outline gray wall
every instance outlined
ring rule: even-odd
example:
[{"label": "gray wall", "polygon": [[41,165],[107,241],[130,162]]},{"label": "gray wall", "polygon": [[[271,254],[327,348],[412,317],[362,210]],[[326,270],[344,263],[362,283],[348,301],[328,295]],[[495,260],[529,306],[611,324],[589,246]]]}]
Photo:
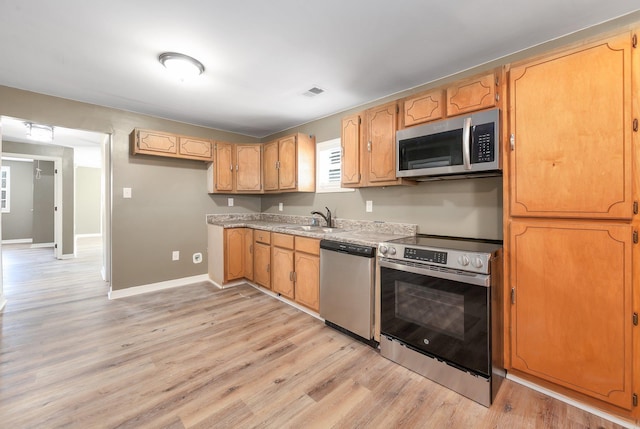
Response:
[{"label": "gray wall", "polygon": [[[227,207],[227,197],[207,195],[206,178],[206,164],[200,161],[182,160],[141,155],[131,156],[129,150],[129,133],[137,127],[233,142],[258,142],[254,138],[133,113],[0,86],[0,114],[46,124],[112,134],[111,152],[113,197],[112,202],[112,261],[111,286],[115,290],[198,275],[207,274],[206,264],[192,264],[191,255],[196,252],[206,253],[207,241],[205,215],[209,213],[250,212],[261,211],[260,197],[234,196],[234,207]],[[122,199],[122,187],[132,187],[132,199]],[[174,250],[180,250],[181,260],[172,263],[170,254]],[[73,181],[65,188],[63,196],[73,196]],[[70,225],[64,224],[65,231],[70,231],[73,245],[73,220]],[[10,150],[11,143],[3,141],[3,152]]]},{"label": "gray wall", "polygon": [[11,161],[3,160],[2,165],[10,167],[10,213],[2,213],[3,240],[32,239],[33,211],[33,163],[30,161],[26,162],[20,161]]},{"label": "gray wall", "polygon": [[76,166],[75,209],[75,234],[101,234],[101,168],[84,167]]},{"label": "gray wall", "polygon": [[[72,208],[74,204],[74,197],[73,193],[74,183],[74,164],[73,149],[65,147],[52,145],[28,144],[6,141],[2,141],[2,154],[22,154],[40,156],[56,157],[62,159],[62,191],[63,207],[68,207]],[[72,209],[66,210],[63,209],[62,224],[63,224],[62,251],[63,255],[70,255],[74,253],[74,236],[73,232],[74,222],[74,214]],[[1,89],[6,87],[0,87],[0,115],[5,115],[1,105],[11,102],[11,98],[6,98]],[[7,116],[18,117],[24,119],[31,119],[17,116],[6,113]],[[23,103],[17,103],[19,107]],[[42,123],[50,123],[43,120]]]},{"label": "gray wall", "polygon": [[[32,174],[33,180],[33,244],[43,244],[54,243],[55,237],[55,221],[54,217],[55,199],[55,186],[54,165],[54,161],[34,161]],[[35,179],[36,168],[40,168],[40,179]],[[65,210],[63,210],[63,217],[65,214]]]}]

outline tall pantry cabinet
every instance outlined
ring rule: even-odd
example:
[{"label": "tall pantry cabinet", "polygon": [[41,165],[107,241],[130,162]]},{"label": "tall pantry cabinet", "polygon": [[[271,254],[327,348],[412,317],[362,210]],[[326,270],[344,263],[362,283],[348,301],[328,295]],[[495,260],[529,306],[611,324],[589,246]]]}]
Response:
[{"label": "tall pantry cabinet", "polygon": [[638,184],[637,161],[638,77],[639,69],[637,39],[633,32],[625,32],[605,39],[583,44],[574,48],[512,66],[509,73],[509,141],[505,143],[509,164],[505,170],[505,246],[508,251],[506,291],[511,297],[506,330],[511,339],[505,350],[506,367],[511,373],[555,389],[620,415],[638,418],[637,395],[640,391],[640,352],[637,313],[640,308],[638,278]]}]

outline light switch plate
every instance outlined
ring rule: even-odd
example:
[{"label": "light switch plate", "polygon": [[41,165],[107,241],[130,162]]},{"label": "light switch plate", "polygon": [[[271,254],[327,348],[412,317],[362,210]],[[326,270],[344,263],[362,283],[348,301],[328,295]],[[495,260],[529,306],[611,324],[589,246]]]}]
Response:
[{"label": "light switch plate", "polygon": [[123,190],[123,198],[132,198],[132,189],[128,187],[124,187]]},{"label": "light switch plate", "polygon": [[180,256],[179,253],[179,251],[173,251],[172,254],[172,261],[178,261]]},{"label": "light switch plate", "polygon": [[232,198],[228,198],[228,206],[230,207],[234,206],[234,199]]},{"label": "light switch plate", "polygon": [[279,211],[283,211],[283,203],[281,203],[283,202],[279,203],[278,209]]},{"label": "light switch plate", "polygon": [[373,204],[372,200],[367,200],[366,203],[366,212],[372,212],[373,210]]}]

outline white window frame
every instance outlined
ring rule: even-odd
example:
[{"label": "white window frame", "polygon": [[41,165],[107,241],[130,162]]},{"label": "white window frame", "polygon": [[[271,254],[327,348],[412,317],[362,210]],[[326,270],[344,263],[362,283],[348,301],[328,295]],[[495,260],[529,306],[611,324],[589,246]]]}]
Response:
[{"label": "white window frame", "polygon": [[[341,188],[341,167],[342,162],[341,139],[337,138],[322,142],[316,143],[316,193],[352,192],[356,190],[352,188]],[[327,157],[334,156],[334,161],[332,164]],[[339,157],[338,162],[335,162],[336,155]],[[330,175],[330,170],[334,171]]]},{"label": "white window frame", "polygon": [[[1,174],[6,180],[2,181],[0,178],[0,192],[3,192],[4,192],[5,198],[2,198],[0,193],[0,203],[1,213],[10,213],[10,195],[11,191],[10,180],[11,176],[10,171],[10,166],[1,166]],[[1,185],[4,183],[4,186]]]}]

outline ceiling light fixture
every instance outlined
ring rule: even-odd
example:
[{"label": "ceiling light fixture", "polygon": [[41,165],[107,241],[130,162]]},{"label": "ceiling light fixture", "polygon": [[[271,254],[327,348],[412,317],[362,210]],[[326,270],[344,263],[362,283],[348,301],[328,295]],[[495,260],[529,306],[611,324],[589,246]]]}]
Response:
[{"label": "ceiling light fixture", "polygon": [[54,127],[48,125],[44,125],[36,124],[30,122],[26,122],[25,125],[27,128],[26,136],[31,139],[36,141],[43,142],[52,142],[54,134]]},{"label": "ceiling light fixture", "polygon": [[183,54],[172,52],[166,52],[159,55],[158,60],[166,69],[177,76],[183,81],[186,79],[195,77],[203,73],[205,69],[204,65],[197,60],[189,56]]}]

